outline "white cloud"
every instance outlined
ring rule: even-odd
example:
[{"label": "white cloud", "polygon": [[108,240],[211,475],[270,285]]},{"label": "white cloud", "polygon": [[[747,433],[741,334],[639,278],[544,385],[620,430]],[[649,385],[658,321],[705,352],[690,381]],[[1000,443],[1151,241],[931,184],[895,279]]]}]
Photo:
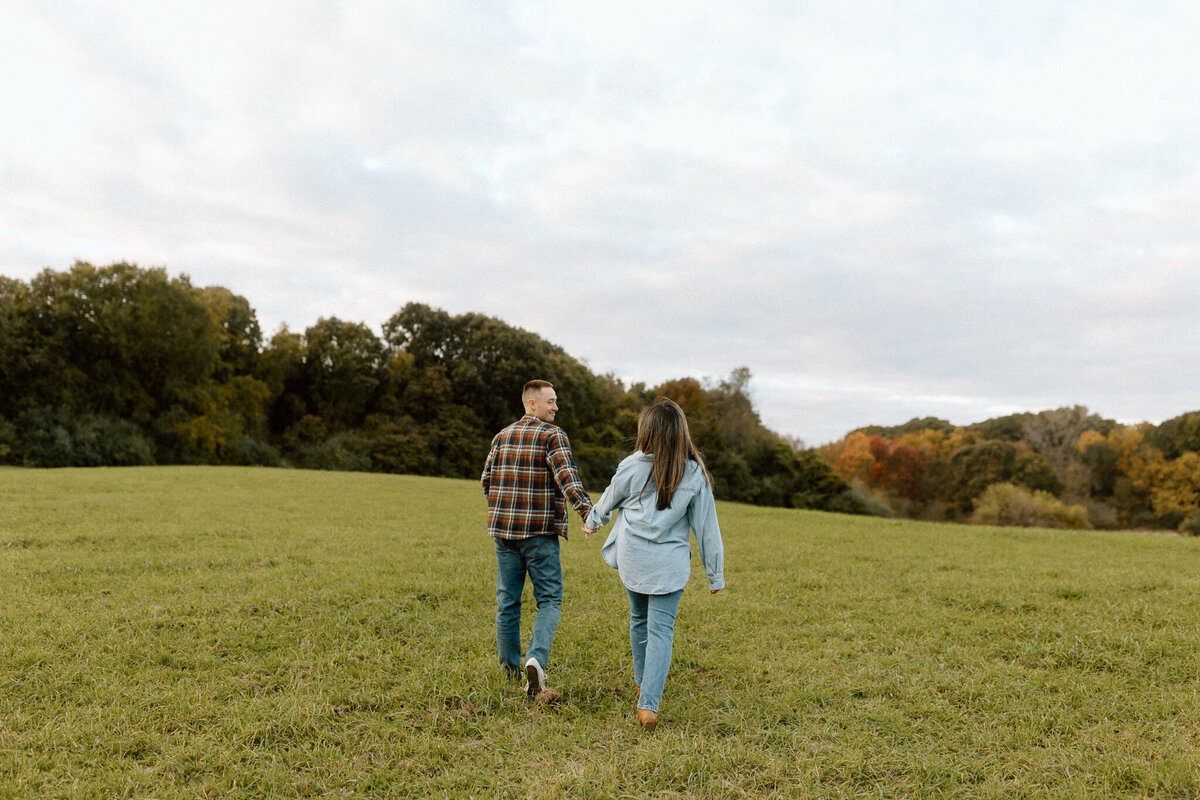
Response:
[{"label": "white cloud", "polygon": [[650,383],[684,375],[719,378],[746,364],[766,423],[817,444],[861,425],[934,415],[960,422],[1077,402],[1119,419],[1160,419],[1195,408],[1198,387],[1187,369],[1200,347],[1189,316],[1198,298],[1196,212],[1200,202],[1200,112],[1192,99],[1200,7],[1180,2],[946,4],[861,2],[821,5],[620,2],[591,7],[541,3],[214,2],[192,9],[140,0],[9,5],[0,16],[0,147],[0,273],[22,278],[81,259],[160,265],[247,296],[268,331],[337,316],[378,326],[409,300],[497,316],[543,335],[603,371]]}]

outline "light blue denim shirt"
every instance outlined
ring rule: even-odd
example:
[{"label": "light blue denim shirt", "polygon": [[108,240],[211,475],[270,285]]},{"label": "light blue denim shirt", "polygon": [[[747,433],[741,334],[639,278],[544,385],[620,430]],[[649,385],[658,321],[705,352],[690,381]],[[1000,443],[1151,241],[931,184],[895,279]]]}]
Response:
[{"label": "light blue denim shirt", "polygon": [[723,547],[712,490],[698,464],[690,460],[668,509],[657,509],[657,493],[652,476],[653,456],[637,451],[621,462],[608,487],[587,517],[587,528],[595,529],[609,522],[614,510],[620,510],[617,520],[601,551],[606,562],[618,570],[623,583],[630,590],[645,594],[669,594],[685,587],[690,572],[689,529],[694,533],[711,590],[724,589],[723,566]]}]

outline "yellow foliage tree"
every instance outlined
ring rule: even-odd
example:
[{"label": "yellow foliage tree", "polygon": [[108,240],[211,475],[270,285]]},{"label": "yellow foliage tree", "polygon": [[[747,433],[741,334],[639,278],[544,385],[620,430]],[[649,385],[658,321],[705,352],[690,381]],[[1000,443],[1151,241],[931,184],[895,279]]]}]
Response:
[{"label": "yellow foliage tree", "polygon": [[1200,454],[1188,450],[1172,461],[1160,461],[1156,464],[1150,494],[1151,502],[1155,512],[1161,516],[1176,512],[1186,515],[1196,512],[1200,502]]},{"label": "yellow foliage tree", "polygon": [[869,470],[875,459],[869,448],[870,437],[861,432],[855,432],[845,439],[845,446],[834,464],[834,469],[848,481],[857,480],[867,484],[870,475]]}]

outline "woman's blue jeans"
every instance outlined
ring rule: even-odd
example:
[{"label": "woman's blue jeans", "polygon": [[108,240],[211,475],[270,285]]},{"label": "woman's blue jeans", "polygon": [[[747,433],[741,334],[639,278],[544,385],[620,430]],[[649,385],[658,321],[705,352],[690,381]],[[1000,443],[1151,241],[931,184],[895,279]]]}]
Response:
[{"label": "woman's blue jeans", "polygon": [[675,621],[683,590],[663,595],[649,595],[627,590],[630,603],[630,636],[635,682],[641,688],[637,707],[657,712],[671,663]]},{"label": "woman's blue jeans", "polygon": [[549,663],[549,652],[561,614],[560,607],[563,597],[563,587],[558,537],[554,535],[540,535],[528,539],[518,540],[495,539],[498,569],[496,586],[497,604],[496,625],[497,647],[500,664],[514,678],[522,674],[521,644],[520,639],[521,599],[527,574],[531,582],[537,609],[526,659],[535,657],[544,669]]}]

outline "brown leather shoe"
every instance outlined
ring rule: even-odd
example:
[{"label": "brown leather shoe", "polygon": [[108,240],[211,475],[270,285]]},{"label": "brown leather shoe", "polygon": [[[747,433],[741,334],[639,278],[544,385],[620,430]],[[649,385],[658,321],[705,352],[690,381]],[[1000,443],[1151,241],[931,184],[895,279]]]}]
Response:
[{"label": "brown leather shoe", "polygon": [[638,708],[636,716],[636,721],[646,733],[653,732],[657,723],[657,717],[656,712],[646,709]]}]

